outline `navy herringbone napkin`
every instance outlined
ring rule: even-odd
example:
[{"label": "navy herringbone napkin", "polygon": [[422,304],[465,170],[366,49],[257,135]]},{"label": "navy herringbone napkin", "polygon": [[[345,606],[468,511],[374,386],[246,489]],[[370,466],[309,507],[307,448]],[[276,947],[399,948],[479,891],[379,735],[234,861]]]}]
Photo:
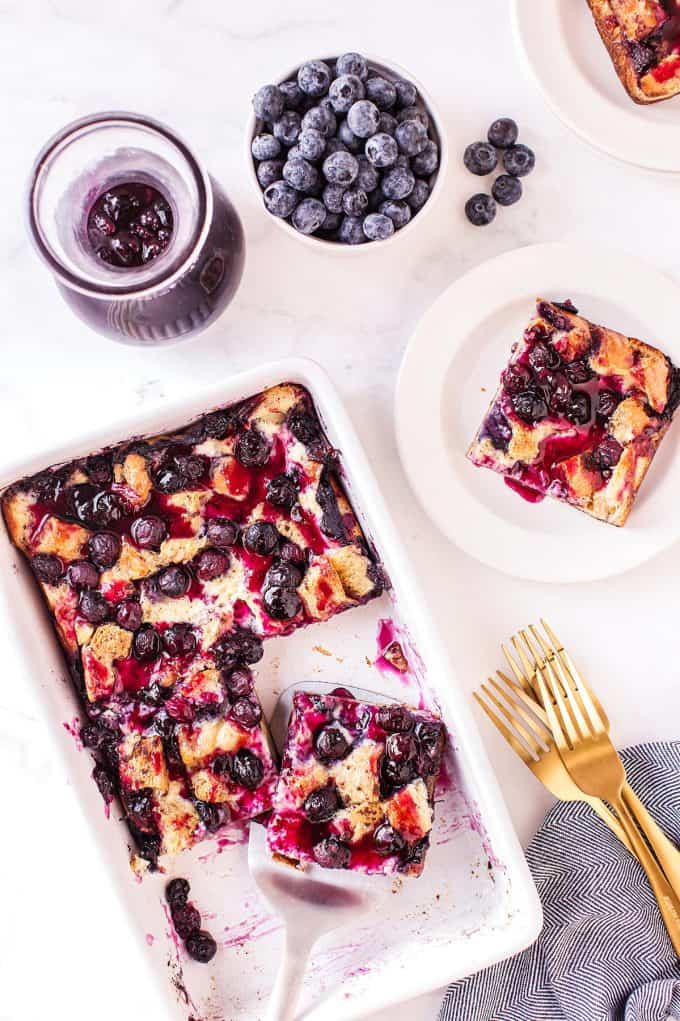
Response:
[{"label": "navy herringbone napkin", "polygon": [[[438,1021],[653,1021],[680,1020],[680,966],[664,928],[652,892],[640,867],[587,806],[577,803],[559,803],[548,814],[526,853],[544,908],[544,928],[535,945],[514,958],[452,985],[446,995]],[[652,743],[632,748],[622,754],[630,782],[667,834],[680,846],[680,741],[671,743]]]}]

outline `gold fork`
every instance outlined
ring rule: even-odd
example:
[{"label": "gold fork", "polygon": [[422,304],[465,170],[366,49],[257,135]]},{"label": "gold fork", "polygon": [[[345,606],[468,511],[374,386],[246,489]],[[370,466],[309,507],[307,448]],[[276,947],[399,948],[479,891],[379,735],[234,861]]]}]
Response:
[{"label": "gold fork", "polygon": [[649,849],[638,829],[631,811],[623,797],[623,789],[626,783],[625,769],[610,739],[602,717],[585,687],[577,693],[559,667],[559,660],[548,658],[536,671],[536,680],[551,730],[561,757],[573,780],[583,792],[607,801],[615,810],[626,834],[647,876],[658,903],[660,911],[676,954],[680,957],[680,904],[657,860]]},{"label": "gold fork", "polygon": [[516,683],[499,669],[497,674],[504,686],[489,676],[488,681],[500,699],[484,684],[473,694],[482,709],[512,749],[537,778],[560,801],[583,802],[589,804],[605,824],[633,853],[624,831],[617,819],[601,800],[583,793],[572,780],[561,759],[550,732],[547,716],[541,705],[537,703],[528,683]]},{"label": "gold fork", "polygon": [[[590,687],[580,673],[566,649],[545,620],[541,619],[541,624],[548,638],[548,643],[534,625],[530,625],[529,630],[540,647],[540,653],[525,630],[520,635],[531,657],[532,665],[523,658],[523,664],[535,679],[536,670],[547,663],[551,663],[564,692],[569,688],[574,692],[580,711],[584,711],[583,699],[580,692],[587,693],[608,735],[610,728],[609,720],[601,704]],[[661,829],[627,782],[622,791],[623,798],[646,837],[676,895],[680,898],[680,852]],[[513,644],[518,653],[521,647],[514,637]]]}]

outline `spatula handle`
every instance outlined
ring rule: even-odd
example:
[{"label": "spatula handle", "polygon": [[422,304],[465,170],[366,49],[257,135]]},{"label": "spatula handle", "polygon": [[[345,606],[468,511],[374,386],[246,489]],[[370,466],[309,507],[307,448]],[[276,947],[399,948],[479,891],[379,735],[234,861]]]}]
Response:
[{"label": "spatula handle", "polygon": [[272,991],[266,1015],[266,1021],[295,1021],[296,1013],[304,978],[306,967],[313,942],[294,940],[286,932],[283,955]]}]

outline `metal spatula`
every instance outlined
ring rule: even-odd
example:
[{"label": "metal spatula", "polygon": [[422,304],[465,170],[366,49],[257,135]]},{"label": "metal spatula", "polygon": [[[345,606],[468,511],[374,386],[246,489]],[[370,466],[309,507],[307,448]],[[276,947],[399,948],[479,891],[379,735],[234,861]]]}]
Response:
[{"label": "metal spatula", "polygon": [[[250,828],[248,859],[251,874],[268,906],[283,919],[285,934],[283,957],[273,989],[266,1017],[267,1021],[294,1021],[307,963],[312,947],[322,936],[375,910],[379,903],[388,896],[392,886],[391,878],[376,876],[369,877],[341,870],[333,871],[311,866],[302,871],[273,859],[267,847],[265,827],[254,822]],[[280,696],[271,718],[270,727],[273,742],[280,755],[284,743],[295,690],[327,694],[337,686],[320,682],[295,684]],[[390,700],[384,696],[351,686],[356,697],[371,702],[385,703]]]}]

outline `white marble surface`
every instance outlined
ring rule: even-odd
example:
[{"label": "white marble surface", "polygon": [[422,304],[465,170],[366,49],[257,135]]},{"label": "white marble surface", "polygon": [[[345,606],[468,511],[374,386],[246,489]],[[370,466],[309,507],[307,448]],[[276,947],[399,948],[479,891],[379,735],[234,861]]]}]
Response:
[{"label": "white marble surface", "polygon": [[[587,149],[554,119],[522,74],[510,38],[506,0],[429,0],[417,5],[398,0],[291,1],[153,0],[93,4],[84,0],[3,0],[0,4],[0,305],[3,319],[0,382],[0,464],[19,458],[92,427],[262,360],[293,353],[314,356],[331,371],[371,457],[463,683],[469,690],[496,663],[498,639],[542,612],[559,623],[599,686],[620,742],[678,736],[677,550],[620,579],[578,588],[538,586],[507,579],[467,559],[436,532],[413,500],[397,458],[392,420],[392,391],[402,351],[415,321],[444,286],[471,265],[519,245],[557,239],[600,242],[645,255],[676,278],[680,204],[677,180],[618,165]],[[233,197],[244,218],[249,260],[240,293],[220,322],[194,341],[158,352],[129,349],[98,338],[74,320],[30,249],[23,224],[23,186],[33,154],[48,135],[75,116],[104,108],[140,109],[172,124],[186,136]],[[438,214],[406,247],[353,260],[325,259],[294,244],[263,217],[244,170],[242,132],[252,91],[300,58],[350,47],[391,56],[427,83],[447,121],[453,162]],[[121,910],[103,878],[71,792],[53,754],[10,633],[0,626],[0,763],[2,774],[0,976],[0,1021],[37,1021],[49,1017],[110,1021],[126,1016],[160,1021],[141,964],[127,946]],[[460,207],[476,183],[459,166],[459,153],[494,117],[508,112],[517,118],[540,160],[521,204],[501,214],[491,229],[477,230],[465,224]],[[522,839],[528,839],[548,803],[546,795],[488,729],[482,728]],[[434,1019],[439,994],[400,1009],[404,1021]]]}]

